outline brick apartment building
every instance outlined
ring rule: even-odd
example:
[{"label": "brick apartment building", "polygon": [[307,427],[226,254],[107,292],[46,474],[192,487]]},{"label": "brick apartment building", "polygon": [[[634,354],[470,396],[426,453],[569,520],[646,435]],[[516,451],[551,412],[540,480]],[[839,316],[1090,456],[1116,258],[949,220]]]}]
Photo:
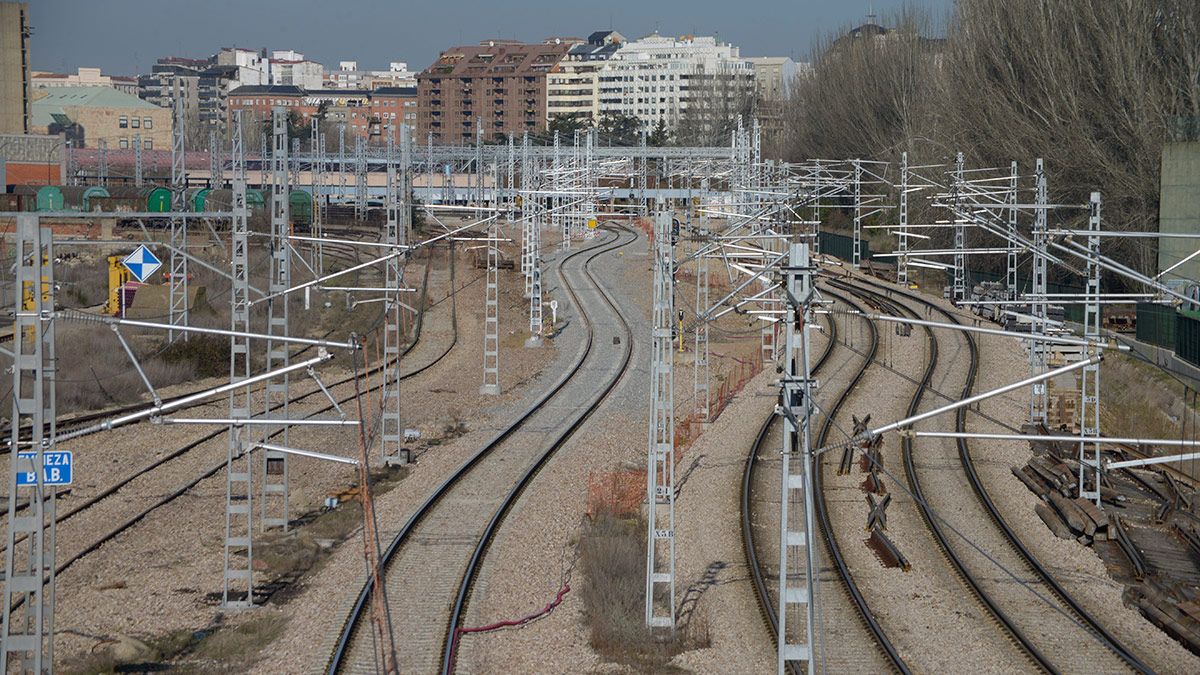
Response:
[{"label": "brick apartment building", "polygon": [[564,58],[571,47],[584,41],[570,38],[552,38],[540,44],[500,41],[486,41],[477,46],[458,46],[442,52],[439,59],[417,76],[417,139],[423,141],[431,134],[435,143],[448,144],[474,143],[477,121],[481,122],[485,139],[492,140],[509,136],[518,138],[525,132],[543,132],[547,127],[547,74]]},{"label": "brick apartment building", "polygon": [[[362,136],[383,138],[384,128],[389,126],[397,128],[402,122],[412,127],[417,124],[417,91],[415,87],[383,87],[372,90],[334,89],[307,90],[295,85],[251,85],[232,90],[229,95],[229,120],[241,109],[244,124],[269,118],[273,108],[280,107],[297,112],[304,125],[323,109],[327,133],[333,133],[331,128],[345,123],[347,139]],[[335,148],[336,139],[329,138],[326,145],[330,149]]]}]

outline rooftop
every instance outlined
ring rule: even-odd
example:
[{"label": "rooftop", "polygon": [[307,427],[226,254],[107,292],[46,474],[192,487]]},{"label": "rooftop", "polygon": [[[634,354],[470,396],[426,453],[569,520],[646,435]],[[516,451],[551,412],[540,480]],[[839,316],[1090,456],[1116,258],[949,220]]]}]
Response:
[{"label": "rooftop", "polygon": [[67,86],[47,89],[46,95],[34,101],[32,105],[55,106],[135,108],[158,109],[158,107],[137,97],[106,86]]},{"label": "rooftop", "polygon": [[230,95],[247,95],[266,94],[292,96],[301,96],[305,94],[304,90],[298,86],[294,85],[244,85],[229,92]]},{"label": "rooftop", "polygon": [[454,47],[443,52],[439,59],[421,73],[419,77],[473,77],[530,76],[547,72],[565,56],[574,43],[564,42],[533,44],[494,41],[478,46],[464,46]]},{"label": "rooftop", "polygon": [[417,96],[417,87],[413,86],[407,87],[379,87],[370,93],[373,95],[388,96]]},{"label": "rooftop", "polygon": [[67,86],[39,90],[47,93],[31,103],[32,112],[31,125],[38,127],[45,127],[56,121],[61,121],[67,118],[65,108],[73,107],[161,110],[161,108],[139,98],[106,86],[81,87]]}]

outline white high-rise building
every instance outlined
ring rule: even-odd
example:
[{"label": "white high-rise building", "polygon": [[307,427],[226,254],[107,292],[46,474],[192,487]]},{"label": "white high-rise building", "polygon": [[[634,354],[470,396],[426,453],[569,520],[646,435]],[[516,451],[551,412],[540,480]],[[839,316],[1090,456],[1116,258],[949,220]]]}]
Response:
[{"label": "white high-rise building", "polygon": [[270,77],[272,85],[294,85],[306,89],[316,90],[322,88],[324,68],[321,64],[313,61],[307,60],[303,54],[292,50],[275,50],[270,61]]},{"label": "white high-rise building", "polygon": [[748,60],[740,57],[739,48],[727,43],[718,43],[715,37],[695,36],[667,37],[655,33],[623,45],[605,63],[599,74],[599,114],[617,114],[637,117],[648,130],[662,121],[672,129],[686,119],[689,108],[712,108],[717,97],[721,106],[734,107],[733,101],[752,95],[754,88],[754,67]]},{"label": "white high-rise building", "polygon": [[325,87],[333,89],[350,89],[373,90],[382,87],[405,87],[416,86],[416,73],[409,71],[407,62],[390,62],[388,70],[384,71],[359,70],[358,61],[340,61],[338,70],[325,72],[323,77]]},{"label": "white high-rise building", "polygon": [[216,64],[222,66],[237,66],[237,71],[230,88],[236,88],[240,86],[249,86],[269,84],[270,80],[267,62],[258,51],[233,47],[235,48],[223,48],[216,54]]}]

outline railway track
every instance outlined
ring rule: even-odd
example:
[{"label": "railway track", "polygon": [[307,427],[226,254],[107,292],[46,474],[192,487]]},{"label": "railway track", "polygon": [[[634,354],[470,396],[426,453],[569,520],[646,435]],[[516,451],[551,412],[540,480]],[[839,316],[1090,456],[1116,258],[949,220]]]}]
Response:
[{"label": "railway track", "polygon": [[[872,612],[851,571],[833,531],[823,484],[820,456],[817,461],[813,487],[817,521],[836,576],[851,606],[851,610],[881,652],[881,662],[877,664],[856,664],[855,668],[889,667],[897,672],[908,673],[908,668]],[[741,497],[743,541],[759,606],[774,642],[778,632],[775,603],[766,581],[770,574],[757,553],[762,545],[754,540],[751,521],[753,485],[759,458],[768,439],[779,430],[777,416],[771,415],[762,427],[754,443],[744,471]],[[867,371],[877,350],[878,338],[873,324],[868,323],[868,347],[860,366],[853,371],[850,381],[833,402],[827,406],[821,428],[814,440],[818,445],[824,444],[843,405]],[[837,323],[831,317],[829,343],[813,369],[814,374],[826,365],[837,341]],[[850,298],[824,289],[822,294],[835,299],[852,308],[859,308]],[[789,664],[790,672],[801,672],[796,664]]]},{"label": "railway track", "polygon": [[[182,484],[160,496],[147,506],[122,519],[113,527],[78,550],[71,552],[56,565],[56,574],[60,574],[85,557],[112,541],[157,510],[175,501],[189,492],[203,481],[214,476],[225,468],[227,461],[223,458],[195,474]],[[106,500],[118,496],[135,481],[163,468],[206,443],[228,432],[228,427],[220,427],[166,454],[77,505],[56,518],[56,525],[61,526],[67,521],[98,506]],[[452,338],[449,345],[428,362],[400,375],[402,381],[415,377],[440,363],[458,343],[455,295],[451,291],[452,313]],[[424,313],[418,316],[414,339],[397,357],[403,360],[419,343],[423,333]],[[310,418],[334,410],[334,405],[330,403],[308,413],[305,417]],[[322,393],[319,388],[292,398],[290,402],[294,403]],[[355,400],[355,395],[337,397],[338,405],[345,405]],[[354,378],[350,377],[329,385],[330,390],[352,382]],[[363,389],[363,393],[373,392],[382,385],[375,385]],[[379,364],[368,372],[377,372],[384,364]]]},{"label": "railway track", "polygon": [[[1075,600],[1025,546],[997,508],[981,478],[965,439],[957,440],[957,459],[982,517],[1003,539],[1009,551],[1022,562],[1017,574],[1034,578],[1044,596],[1052,597],[1056,606],[1050,606],[1021,589],[993,568],[989,570],[967,562],[950,539],[938,514],[948,512],[946,507],[935,512],[924,492],[914,455],[913,438],[905,438],[902,445],[908,482],[929,532],[964,585],[1033,666],[1045,672],[1073,672],[1085,669],[1151,671]],[[911,672],[860,592],[832,531],[822,478],[823,455],[818,461],[814,483],[817,518],[833,565],[859,616],[896,672]],[[758,601],[774,638],[774,605],[750,522],[750,498],[757,456],[773,432],[774,415],[762,426],[742,479],[743,536]],[[894,315],[920,317],[916,310],[890,298],[895,294],[941,315],[948,322],[959,323],[952,314],[920,297],[867,280],[855,279],[856,285],[837,283],[835,287]],[[872,324],[869,345],[860,370],[830,408],[815,443],[827,447],[829,431],[842,406],[875,357],[878,335]],[[909,415],[917,413],[938,366],[937,340],[932,330],[924,329],[931,352],[908,408]],[[971,396],[979,361],[978,346],[969,333],[964,333],[969,360],[961,397]],[[961,431],[966,429],[966,409],[960,409],[953,428]],[[1005,582],[1010,587],[1004,596],[1010,617],[991,594],[1003,595]],[[853,307],[854,302],[826,289],[825,294]],[[1023,602],[1028,611],[1012,611],[1014,604]],[[1104,649],[1078,649],[1091,643]],[[818,365],[823,365],[829,354],[823,354]]]},{"label": "railway track", "polygon": [[[1039,668],[1047,672],[1071,672],[1098,667],[1103,669],[1124,668],[1143,673],[1152,671],[1105,628],[1098,619],[1081,606],[1024,544],[1000,512],[983,482],[966,439],[956,439],[957,459],[974,497],[982,521],[991,523],[1002,542],[987,549],[990,555],[1000,560],[1002,553],[1010,554],[1002,561],[1011,572],[1017,567],[1022,577],[1029,576],[1037,580],[1046,602],[1033,597],[1026,591],[1018,591],[1016,598],[1003,603],[1009,610],[1005,612],[998,599],[1006,590],[1002,574],[977,563],[973,572],[967,556],[961,554],[943,527],[941,518],[933,509],[930,498],[924,493],[913,458],[913,439],[905,436],[903,444],[906,473],[924,518],[940,547],[963,579]],[[870,287],[869,293],[882,300],[882,292],[898,295],[942,316],[947,323],[961,324],[953,314],[921,297],[867,280],[856,280]],[[968,347],[969,365],[960,399],[972,395],[979,364],[978,344],[972,334],[964,332],[960,334]],[[1106,654],[1091,650],[1080,660],[1068,646],[1071,642],[1084,645],[1090,640],[1103,647]],[[954,427],[957,432],[966,431],[966,407],[957,411]],[[918,312],[904,305],[883,300],[901,314],[919,318]],[[937,341],[931,328],[923,327],[933,354],[932,361],[936,361]],[[929,368],[921,384],[921,396],[929,387],[934,369]],[[917,413],[920,402],[915,395],[908,415]],[[942,513],[953,512],[947,503],[937,510]],[[1071,633],[1067,641],[1055,637]],[[1058,602],[1056,606],[1048,606],[1051,597]],[[1107,666],[1103,656],[1110,656]]]},{"label": "railway track", "polygon": [[[584,324],[583,347],[567,371],[520,416],[503,429],[440,484],[395,534],[382,556],[392,614],[405,616],[407,631],[399,657],[400,672],[452,671],[459,628],[483,559],[504,518],[534,476],[607,397],[628,367],[631,347],[627,322],[589,270],[592,260],[637,241],[636,234],[622,228],[613,239],[569,255],[558,264],[558,274]],[[326,668],[327,672],[376,672],[372,627],[365,619],[372,588],[366,581],[341,625]],[[586,291],[569,280],[568,262],[586,255],[578,271],[612,313],[607,323],[620,328],[625,338],[601,350],[607,341],[596,340],[597,320],[585,313],[578,294]],[[608,374],[597,389],[597,378],[601,372]],[[619,358],[611,358],[613,349],[619,349]]]}]

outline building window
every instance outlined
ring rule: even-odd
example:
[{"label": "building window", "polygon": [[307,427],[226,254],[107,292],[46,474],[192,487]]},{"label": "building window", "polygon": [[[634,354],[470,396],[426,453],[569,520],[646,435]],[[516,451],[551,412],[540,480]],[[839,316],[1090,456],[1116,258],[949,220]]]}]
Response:
[{"label": "building window", "polygon": [[143,119],[143,129],[153,129],[153,119],[148,117]]},{"label": "building window", "polygon": [[148,139],[143,139],[142,144],[144,149],[149,150],[153,148],[153,144],[152,140]]},{"label": "building window", "polygon": [[127,149],[129,146],[129,140],[126,138],[120,138],[119,141],[119,147],[122,149]]},{"label": "building window", "polygon": [[121,116],[119,119],[119,128],[128,128],[128,118],[125,116]]},{"label": "building window", "polygon": [[135,129],[140,127],[140,119],[136,117],[132,117],[134,118],[131,118],[131,127]]}]

